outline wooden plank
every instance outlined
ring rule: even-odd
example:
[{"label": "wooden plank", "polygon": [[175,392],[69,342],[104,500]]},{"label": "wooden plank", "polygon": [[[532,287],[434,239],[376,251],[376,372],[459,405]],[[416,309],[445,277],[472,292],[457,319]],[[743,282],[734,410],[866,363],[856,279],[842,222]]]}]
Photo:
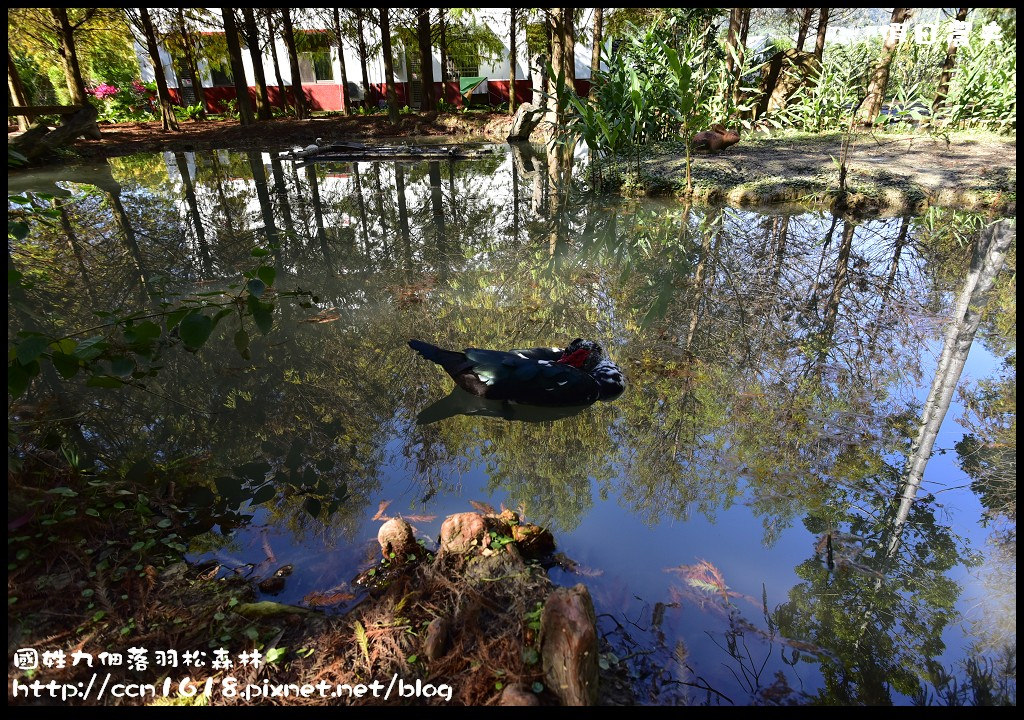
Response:
[{"label": "wooden plank", "polygon": [[26,116],[30,118],[41,115],[72,115],[83,109],[83,106],[61,106],[57,105],[47,106],[18,106],[8,105],[8,116]]}]

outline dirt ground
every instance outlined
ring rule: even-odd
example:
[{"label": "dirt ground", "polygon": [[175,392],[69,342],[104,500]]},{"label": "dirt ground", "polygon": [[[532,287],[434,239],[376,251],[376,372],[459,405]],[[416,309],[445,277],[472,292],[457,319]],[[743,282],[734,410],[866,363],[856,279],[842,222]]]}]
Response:
[{"label": "dirt ground", "polygon": [[[955,133],[949,136],[861,132],[855,135],[848,158],[848,180],[852,204],[875,210],[919,211],[932,204],[1015,213],[1016,139],[986,134]],[[691,171],[697,197],[741,205],[823,199],[838,190],[842,134],[834,133],[818,136],[788,136],[747,138],[723,152],[695,151]],[[685,186],[685,156],[677,147],[646,158],[640,167],[639,190],[648,194],[672,193]]]},{"label": "dirt ground", "polygon": [[467,135],[481,135],[496,113],[475,111],[470,113],[443,115],[429,113],[421,115],[403,115],[398,126],[392,126],[384,114],[318,117],[301,121],[290,118],[279,118],[243,127],[235,120],[210,120],[199,122],[181,121],[179,131],[163,132],[159,122],[100,124],[101,138],[97,140],[79,138],[73,145],[74,151],[88,160],[146,152],[164,151],[192,151],[210,148],[225,149],[252,149],[255,142],[261,149],[282,148],[291,145],[306,145],[321,137],[325,142],[345,140],[379,140],[387,142],[403,137],[447,136],[460,139]]}]

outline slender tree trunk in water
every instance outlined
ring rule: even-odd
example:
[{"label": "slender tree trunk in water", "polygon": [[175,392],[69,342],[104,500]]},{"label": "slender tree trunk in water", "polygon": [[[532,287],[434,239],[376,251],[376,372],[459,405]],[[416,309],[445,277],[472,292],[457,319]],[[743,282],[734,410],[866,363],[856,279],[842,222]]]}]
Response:
[{"label": "slender tree trunk in water", "polygon": [[[891,33],[886,36],[880,56],[871,74],[868,86],[867,94],[862,102],[857,114],[858,119],[863,122],[872,123],[881,111],[889,77],[890,67],[897,48],[897,38]],[[901,24],[910,17],[912,8],[894,8],[891,23]]]},{"label": "slender tree trunk in water", "polygon": [[246,126],[253,124],[254,120],[250,100],[249,93],[234,14],[234,8],[221,8],[223,19],[227,48],[236,95],[240,124]]},{"label": "slender tree trunk in water", "polygon": [[[359,210],[360,221],[363,239],[363,248],[364,256],[368,256],[370,243],[369,239],[368,226],[366,214],[365,203],[363,195],[361,178],[358,163],[352,163],[354,183],[357,196],[357,206]],[[399,166],[396,164],[396,173]]]},{"label": "slender tree trunk in water", "polygon": [[275,32],[273,21],[273,9],[267,9],[267,23],[269,38],[269,45],[279,93],[281,99],[282,107],[287,114],[289,108],[288,93],[282,77],[277,49],[277,35]]},{"label": "slender tree trunk in water", "polygon": [[85,105],[87,101],[87,95],[80,68],[74,35],[74,30],[70,23],[66,8],[50,8],[51,14],[58,27],[58,36],[60,44],[58,49],[72,105]]},{"label": "slender tree trunk in water", "polygon": [[[552,51],[554,43],[551,13],[549,8],[544,24],[545,32],[545,52],[546,62],[553,65],[555,62]],[[550,94],[552,85],[554,81],[547,69],[546,64],[542,62],[541,73],[541,83],[544,95]]]},{"label": "slender tree trunk in water", "polygon": [[263,221],[266,241],[271,246],[280,246],[279,234],[275,221],[266,172],[261,153],[253,149],[246,152],[254,182],[257,197]]},{"label": "slender tree trunk in water", "polygon": [[289,56],[289,63],[291,75],[292,91],[296,108],[296,118],[301,120],[309,118],[309,110],[303,90],[291,16],[290,8],[282,8],[283,33]]},{"label": "slender tree trunk in water", "polygon": [[285,236],[283,245],[296,238],[294,219],[288,193],[288,187],[284,175],[283,167],[280,158],[274,153],[270,154],[271,169],[274,180],[274,190],[280,204],[285,226]]},{"label": "slender tree trunk in water", "polygon": [[844,220],[842,239],[836,266],[833,276],[833,286],[826,304],[825,316],[821,336],[823,340],[818,358],[819,365],[824,362],[833,338],[843,291],[847,286],[849,278],[849,263],[856,224],[848,220]]},{"label": "slender tree trunk in water", "polygon": [[771,286],[778,292],[782,268],[784,264],[787,244],[788,228],[790,216],[786,215],[781,218],[781,223],[776,235],[776,247]]},{"label": "slender tree trunk in water", "polygon": [[166,131],[179,129],[176,117],[173,110],[173,103],[170,96],[158,47],[156,35],[148,10],[140,7],[140,16],[149,54],[154,66],[154,71],[161,109],[162,129]]},{"label": "slender tree trunk in water", "polygon": [[446,239],[443,197],[441,182],[440,162],[435,161],[428,164],[428,172],[431,194],[431,200],[432,212],[436,235],[436,244],[440,250],[444,250]]},{"label": "slender tree trunk in water", "polygon": [[389,8],[379,8],[379,19],[385,75],[389,122],[396,126],[399,122],[399,111],[394,79],[393,64],[393,55],[391,46]]},{"label": "slender tree trunk in water", "polygon": [[186,76],[192,87],[196,102],[201,107],[204,118],[207,110],[204,90],[202,86],[201,78],[198,68],[196,57],[195,39],[192,31],[187,28],[184,9],[179,7],[175,10],[180,32]]},{"label": "slender tree trunk in water", "polygon": [[795,47],[796,51],[803,51],[803,47],[807,37],[810,27],[810,23],[813,13],[813,8],[805,8],[799,24],[798,34]]},{"label": "slender tree trunk in water", "polygon": [[520,162],[521,150],[513,144],[512,149],[513,156],[511,165],[512,181],[513,205],[513,241],[517,241],[519,236],[519,206],[520,202],[519,197],[519,182],[518,167]]},{"label": "slender tree trunk in water", "polygon": [[62,228],[67,238],[69,246],[75,258],[87,294],[93,307],[98,307],[93,285],[86,267],[83,254],[66,208],[63,204],[58,203],[57,199],[52,199],[51,208],[58,211]]},{"label": "slender tree trunk in water", "polygon": [[126,211],[120,199],[119,192],[106,190],[105,193],[112,208],[115,220],[133,262],[144,302],[148,302],[153,296],[149,281],[149,274],[144,263],[136,235]]},{"label": "slender tree trunk in water", "polygon": [[212,265],[209,248],[206,237],[201,215],[199,209],[193,180],[190,173],[186,156],[181,152],[174,153],[177,166],[182,182],[190,215],[196,238],[197,246],[200,256],[204,276],[209,277],[212,273]]},{"label": "slender tree trunk in water", "polygon": [[367,53],[364,35],[363,20],[363,9],[356,9],[358,41],[358,50],[363,84],[364,106],[368,108],[376,104],[373,100],[375,96],[372,90],[368,79],[367,58]]},{"label": "slender tree trunk in water", "polygon": [[263,63],[263,54],[259,46],[259,37],[254,13],[252,8],[243,8],[244,31],[253,67],[257,91],[256,98],[256,107],[257,117],[261,120],[267,120],[272,119],[272,112]]},{"label": "slender tree trunk in water", "polygon": [[510,69],[509,102],[509,114],[515,115],[516,105],[515,83],[516,79],[517,46],[516,39],[516,19],[517,9],[513,7],[510,10],[510,20],[509,24],[510,32],[509,55]]},{"label": "slender tree trunk in water", "polygon": [[343,36],[340,19],[339,9],[335,7],[333,10],[333,15],[334,29],[338,46],[338,53],[341,73],[342,91],[342,100],[343,110],[346,115],[352,115],[350,94],[348,87],[348,79],[345,58]]},{"label": "slender tree trunk in water", "polygon": [[306,175],[310,190],[310,195],[313,208],[318,240],[320,244],[323,259],[327,267],[333,272],[331,265],[331,259],[324,222],[322,205],[319,187],[318,175],[316,169],[316,163],[309,163],[306,167]]},{"label": "slender tree trunk in water", "polygon": [[706,232],[703,243],[699,262],[694,276],[693,285],[698,291],[695,300],[684,348],[685,352],[690,353],[700,317],[700,311],[708,290],[705,286],[705,279],[706,269],[712,256],[712,238],[721,234]]},{"label": "slender tree trunk in water", "polygon": [[943,349],[938,362],[929,395],[924,407],[918,434],[912,446],[904,471],[900,502],[893,525],[889,548],[890,556],[898,546],[902,528],[908,519],[911,506],[919,490],[938,432],[947,412],[980,323],[989,293],[1003,265],[1006,254],[1015,237],[1015,221],[1001,220],[983,229],[975,245],[971,266],[953,313],[951,322],[946,330]]},{"label": "slender tree trunk in water", "polygon": [[[24,87],[9,49],[8,54],[8,76],[10,97],[17,106],[27,107],[29,103],[27,97]],[[29,128],[29,122],[27,116],[17,116],[17,122],[19,130],[23,132]]]},{"label": "slender tree trunk in water", "polygon": [[407,262],[406,269],[407,272],[411,270],[411,262],[412,258],[409,219],[406,201],[405,190],[405,179],[404,175],[405,171],[401,164],[395,164],[395,175],[397,200],[399,215],[399,222],[405,257]]},{"label": "slender tree trunk in water", "polygon": [[[936,116],[944,104],[947,96],[950,82],[955,63],[957,52],[957,46],[951,38],[948,46],[932,106],[932,115]],[[969,10],[968,8],[959,8],[956,16],[956,20],[961,22],[965,21]]]},{"label": "slender tree trunk in water", "polygon": [[820,8],[817,29],[816,40],[814,54],[817,59],[821,61],[823,57],[824,44],[825,44],[830,8]]},{"label": "slender tree trunk in water", "polygon": [[593,43],[591,63],[591,74],[590,79],[591,83],[590,92],[590,96],[594,97],[596,93],[596,78],[600,70],[602,41],[603,23],[603,8],[594,8],[593,33]]},{"label": "slender tree trunk in water", "polygon": [[910,221],[910,216],[905,216],[902,221],[894,248],[893,257],[891,261],[884,286],[880,295],[879,306],[879,312],[868,333],[867,347],[869,355],[874,351],[877,345],[877,337],[882,325],[882,321],[895,281],[899,266],[902,250],[906,244]]},{"label": "slender tree trunk in water", "polygon": [[209,156],[213,170],[218,199],[218,204],[223,212],[228,232],[228,238],[233,240],[237,235],[235,230],[236,224],[234,219],[230,210],[230,205],[224,192],[225,178],[220,162],[217,151],[213,151]]}]

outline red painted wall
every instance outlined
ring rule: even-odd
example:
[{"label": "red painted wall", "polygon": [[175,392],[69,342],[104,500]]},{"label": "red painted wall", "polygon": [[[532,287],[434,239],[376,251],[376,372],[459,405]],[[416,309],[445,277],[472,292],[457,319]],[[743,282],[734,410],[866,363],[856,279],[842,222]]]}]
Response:
[{"label": "red painted wall", "polygon": [[[338,111],[342,109],[342,89],[340,84],[332,83],[302,84],[302,89],[310,109],[322,111]],[[472,105],[498,105],[508,102],[509,80],[489,79],[487,93],[473,94]],[[223,112],[226,108],[222,101],[236,98],[234,85],[203,88],[208,112]],[[465,98],[460,94],[458,82],[444,83],[444,96],[447,101],[459,107],[465,106]],[[529,80],[516,79],[517,103],[532,101],[533,89]],[[371,84],[367,99],[372,107],[386,98],[386,87],[383,83]],[[271,104],[276,107],[283,107],[282,94],[278,86],[270,85],[267,89]],[[400,105],[407,105],[408,83],[398,81],[395,85],[397,99]],[[591,84],[589,80],[575,80],[575,87],[578,94],[584,96],[589,92]],[[174,103],[183,103],[178,89],[169,88]],[[254,108],[257,93],[255,86],[249,86],[250,100]],[[434,85],[435,96],[441,96],[442,84],[437,81]],[[289,85],[286,89],[290,102],[292,89]]]}]

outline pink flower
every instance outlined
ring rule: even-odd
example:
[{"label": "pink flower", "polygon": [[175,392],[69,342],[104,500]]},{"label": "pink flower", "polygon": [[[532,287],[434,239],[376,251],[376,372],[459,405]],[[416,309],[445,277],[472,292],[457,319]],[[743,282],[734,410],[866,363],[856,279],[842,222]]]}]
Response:
[{"label": "pink flower", "polygon": [[115,95],[120,91],[117,87],[106,83],[102,83],[93,90],[92,94],[99,99],[104,99]]},{"label": "pink flower", "polygon": [[146,92],[146,87],[138,80],[132,80],[132,88],[138,93],[142,94]]}]

